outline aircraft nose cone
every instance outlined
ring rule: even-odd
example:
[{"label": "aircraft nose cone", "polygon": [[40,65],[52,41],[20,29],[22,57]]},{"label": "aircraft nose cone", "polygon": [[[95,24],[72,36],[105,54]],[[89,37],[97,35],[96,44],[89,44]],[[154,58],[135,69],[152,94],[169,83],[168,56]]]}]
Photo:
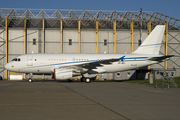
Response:
[{"label": "aircraft nose cone", "polygon": [[10,68],[10,64],[6,64],[5,67],[6,70],[9,70]]}]

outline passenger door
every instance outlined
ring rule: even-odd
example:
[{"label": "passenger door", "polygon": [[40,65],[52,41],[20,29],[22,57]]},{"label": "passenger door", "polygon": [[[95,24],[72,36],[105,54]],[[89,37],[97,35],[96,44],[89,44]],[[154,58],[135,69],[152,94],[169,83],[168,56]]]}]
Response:
[{"label": "passenger door", "polygon": [[27,66],[33,66],[33,54],[29,54],[27,57]]}]

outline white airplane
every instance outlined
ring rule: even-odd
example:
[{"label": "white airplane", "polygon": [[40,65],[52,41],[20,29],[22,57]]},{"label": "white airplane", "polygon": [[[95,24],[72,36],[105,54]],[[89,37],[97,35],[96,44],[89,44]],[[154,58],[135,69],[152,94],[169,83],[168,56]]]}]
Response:
[{"label": "white airplane", "polygon": [[75,76],[80,76],[81,74],[81,81],[86,81],[84,82],[88,83],[92,80],[88,77],[84,77],[86,73],[87,74],[109,73],[118,72],[136,69],[146,66],[159,63],[165,61],[163,60],[168,60],[169,57],[172,57],[172,55],[165,56],[163,55],[158,55],[163,37],[164,33],[165,25],[158,25],[144,41],[139,47],[139,48],[132,53],[128,54],[73,54],[51,54],[41,53],[33,54],[35,53],[21,55],[15,58],[10,62],[5,65],[5,68],[10,71],[24,73],[28,73],[30,74],[29,78],[29,82],[32,82],[32,78],[31,78],[33,74],[52,74],[52,77],[56,80],[62,80],[69,79]]}]

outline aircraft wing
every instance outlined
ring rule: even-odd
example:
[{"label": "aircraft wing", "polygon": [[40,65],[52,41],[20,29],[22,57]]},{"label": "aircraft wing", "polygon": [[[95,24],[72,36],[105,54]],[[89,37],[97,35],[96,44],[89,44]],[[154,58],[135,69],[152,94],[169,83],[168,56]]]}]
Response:
[{"label": "aircraft wing", "polygon": [[[82,71],[87,71],[89,69],[94,69],[99,66],[102,66],[102,64],[112,64],[112,62],[115,62],[120,61],[124,62],[124,57],[126,56],[123,56],[119,58],[102,59],[100,60],[92,60],[84,61],[80,64],[78,64],[71,66],[65,66],[62,68],[66,68]],[[82,62],[80,61],[79,61],[77,62]]]},{"label": "aircraft wing", "polygon": [[88,63],[82,64],[77,66],[84,68],[89,69],[97,68],[95,67],[99,66],[102,66],[102,64],[112,64],[112,62],[115,62],[120,61],[124,62],[125,55],[119,58],[115,58],[100,60],[93,60]]},{"label": "aircraft wing", "polygon": [[168,55],[166,56],[162,56],[158,57],[148,58],[147,60],[155,61],[159,61],[163,60],[167,58],[173,57],[175,55]]},{"label": "aircraft wing", "polygon": [[91,60],[93,61],[90,60],[89,62],[78,65],[74,65],[77,66],[88,69],[92,69],[97,67],[98,66],[103,66],[100,64],[112,64],[112,62],[120,61],[119,60],[119,58],[112,58],[112,59],[98,60]]}]

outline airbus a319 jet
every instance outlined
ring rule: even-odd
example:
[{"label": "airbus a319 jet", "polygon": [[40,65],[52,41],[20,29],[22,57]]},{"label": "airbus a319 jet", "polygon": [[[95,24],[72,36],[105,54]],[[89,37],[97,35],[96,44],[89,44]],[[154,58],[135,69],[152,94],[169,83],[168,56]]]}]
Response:
[{"label": "airbus a319 jet", "polygon": [[143,67],[150,65],[159,63],[164,61],[173,56],[171,55],[166,56],[164,55],[159,55],[159,52],[164,33],[165,27],[165,25],[159,25],[154,28],[154,29],[150,34],[138,48],[138,49],[131,53],[127,54],[126,53],[120,54],[77,54],[71,53],[73,54],[54,53],[50,54],[44,53],[39,53],[35,54],[35,53],[21,55],[16,57],[10,62],[5,65],[5,68],[10,71],[30,74],[29,81],[30,82],[32,82],[32,75],[35,74],[52,74],[52,77],[56,80],[62,80],[69,79],[75,76],[80,76],[81,74],[81,81],[85,81],[87,83],[91,82],[91,78],[85,77],[85,73],[86,74],[111,73],[137,69]]}]

